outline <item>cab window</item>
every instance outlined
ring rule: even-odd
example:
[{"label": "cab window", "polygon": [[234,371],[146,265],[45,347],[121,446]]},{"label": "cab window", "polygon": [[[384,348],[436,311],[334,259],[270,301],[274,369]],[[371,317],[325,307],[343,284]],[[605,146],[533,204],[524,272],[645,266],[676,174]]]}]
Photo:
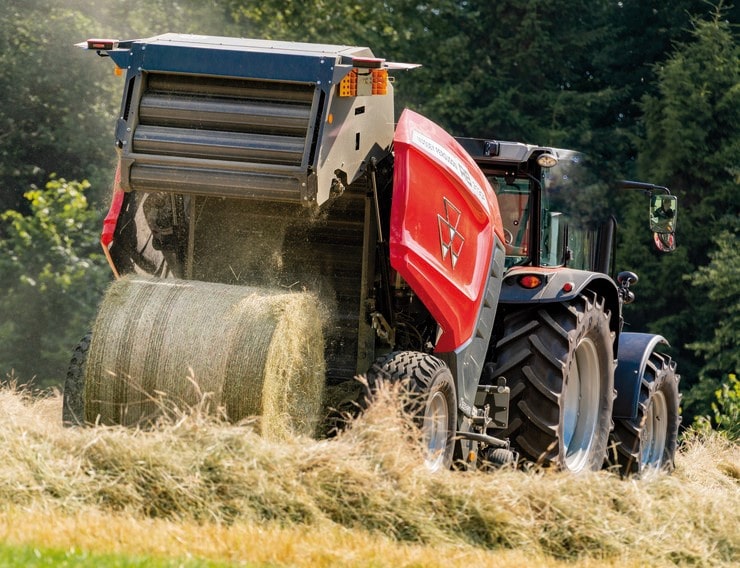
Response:
[{"label": "cab window", "polygon": [[506,267],[526,263],[529,258],[529,224],[530,212],[529,207],[530,195],[529,180],[515,180],[511,183],[507,183],[503,176],[489,175],[488,179],[497,195],[500,212],[502,218],[505,238],[506,262]]}]

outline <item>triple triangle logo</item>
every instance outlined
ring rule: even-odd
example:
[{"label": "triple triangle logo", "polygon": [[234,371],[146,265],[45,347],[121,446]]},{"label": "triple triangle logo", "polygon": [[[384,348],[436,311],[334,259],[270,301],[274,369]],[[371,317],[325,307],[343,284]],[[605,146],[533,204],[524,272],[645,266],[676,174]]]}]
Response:
[{"label": "triple triangle logo", "polygon": [[443,197],[444,215],[438,214],[438,222],[442,259],[445,262],[449,254],[451,261],[451,266],[454,271],[465,240],[458,230],[459,223],[461,218],[461,211],[456,207],[445,197]]}]

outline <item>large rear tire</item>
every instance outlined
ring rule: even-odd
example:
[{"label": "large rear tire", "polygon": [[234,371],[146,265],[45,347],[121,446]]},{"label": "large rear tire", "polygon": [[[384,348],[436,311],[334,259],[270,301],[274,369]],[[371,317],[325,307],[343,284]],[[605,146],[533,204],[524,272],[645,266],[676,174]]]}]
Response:
[{"label": "large rear tire", "polygon": [[666,355],[654,352],[649,357],[641,382],[637,412],[635,419],[616,419],[611,441],[616,450],[616,459],[623,476],[635,475],[644,478],[652,477],[662,471],[673,471],[680,421],[680,396],[678,388],[679,377],[676,373],[676,364]]},{"label": "large rear tire", "polygon": [[430,472],[451,468],[457,423],[456,389],[452,375],[445,362],[429,354],[409,351],[391,353],[375,361],[368,375],[368,382],[372,392],[377,386],[378,382],[384,380],[401,383],[404,395],[408,395],[407,409],[421,430],[425,453],[424,465]]},{"label": "large rear tire", "polygon": [[504,433],[525,460],[544,466],[575,472],[598,470],[602,467],[606,456],[614,397],[614,373],[613,338],[603,300],[593,294],[587,293],[568,303],[549,304],[512,311],[505,316],[503,338],[496,344],[496,364],[495,377],[504,376],[511,390],[509,426]]},{"label": "large rear tire", "polygon": [[69,365],[64,385],[62,419],[64,426],[77,426],[84,425],[85,421],[84,406],[84,393],[85,367],[92,334],[88,332],[78,344],[75,348]]}]

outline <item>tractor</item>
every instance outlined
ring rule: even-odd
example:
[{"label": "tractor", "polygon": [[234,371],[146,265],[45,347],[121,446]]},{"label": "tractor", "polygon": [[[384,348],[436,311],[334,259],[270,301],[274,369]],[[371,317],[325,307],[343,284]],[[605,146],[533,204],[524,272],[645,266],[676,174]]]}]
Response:
[{"label": "tractor", "polygon": [[[634,299],[635,273],[623,272],[611,278],[616,223],[613,217],[593,219],[572,207],[587,182],[585,157],[577,152],[488,138],[456,138],[422,115],[407,109],[395,116],[392,75],[416,66],[378,59],[369,48],[175,34],[135,40],[90,39],[79,46],[111,59],[123,81],[123,96],[114,136],[118,164],[109,212],[100,239],[115,277],[139,273],[163,279],[312,290],[332,311],[324,349],[327,391],[355,385],[363,375],[371,392],[383,381],[398,383],[416,401],[411,408],[423,435],[426,467],[430,470],[523,462],[575,472],[615,466],[624,474],[646,475],[672,468],[680,419],[678,375],[661,336],[623,331],[622,306]],[[85,369],[90,337],[77,346],[65,385],[63,418],[68,423],[95,423],[85,401],[86,383],[115,378],[89,376]],[[675,216],[670,224],[654,224],[655,240],[665,251],[674,247]],[[676,200],[666,188],[638,182],[619,184],[665,199],[675,212]],[[367,395],[364,388],[351,389],[359,405]]]}]

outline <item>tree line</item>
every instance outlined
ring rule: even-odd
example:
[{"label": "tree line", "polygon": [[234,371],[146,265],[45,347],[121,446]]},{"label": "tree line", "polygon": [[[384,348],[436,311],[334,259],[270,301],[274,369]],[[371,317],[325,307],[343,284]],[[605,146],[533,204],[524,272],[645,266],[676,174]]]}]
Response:
[{"label": "tree line", "polygon": [[736,338],[740,316],[739,256],[737,247],[740,170],[733,160],[740,152],[740,50],[737,39],[738,9],[722,0],[620,0],[435,0],[307,0],[303,2],[283,0],[133,0],[103,3],[83,0],[9,0],[0,24],[0,214],[0,349],[0,374],[11,374],[20,381],[48,385],[61,383],[72,346],[89,326],[110,275],[97,245],[101,214],[106,209],[114,159],[113,132],[122,86],[109,65],[72,46],[90,37],[138,38],[170,31],[368,46],[381,58],[423,65],[395,77],[397,112],[407,106],[429,117],[456,135],[497,138],[587,151],[605,179],[639,179],[670,187],[679,198],[678,250],[669,256],[651,250],[644,196],[628,193],[611,195],[609,204],[619,223],[617,269],[638,272],[637,302],[625,308],[625,330],[658,332],[669,339],[682,376],[686,417],[710,413],[711,394],[739,368],[740,352]]}]

